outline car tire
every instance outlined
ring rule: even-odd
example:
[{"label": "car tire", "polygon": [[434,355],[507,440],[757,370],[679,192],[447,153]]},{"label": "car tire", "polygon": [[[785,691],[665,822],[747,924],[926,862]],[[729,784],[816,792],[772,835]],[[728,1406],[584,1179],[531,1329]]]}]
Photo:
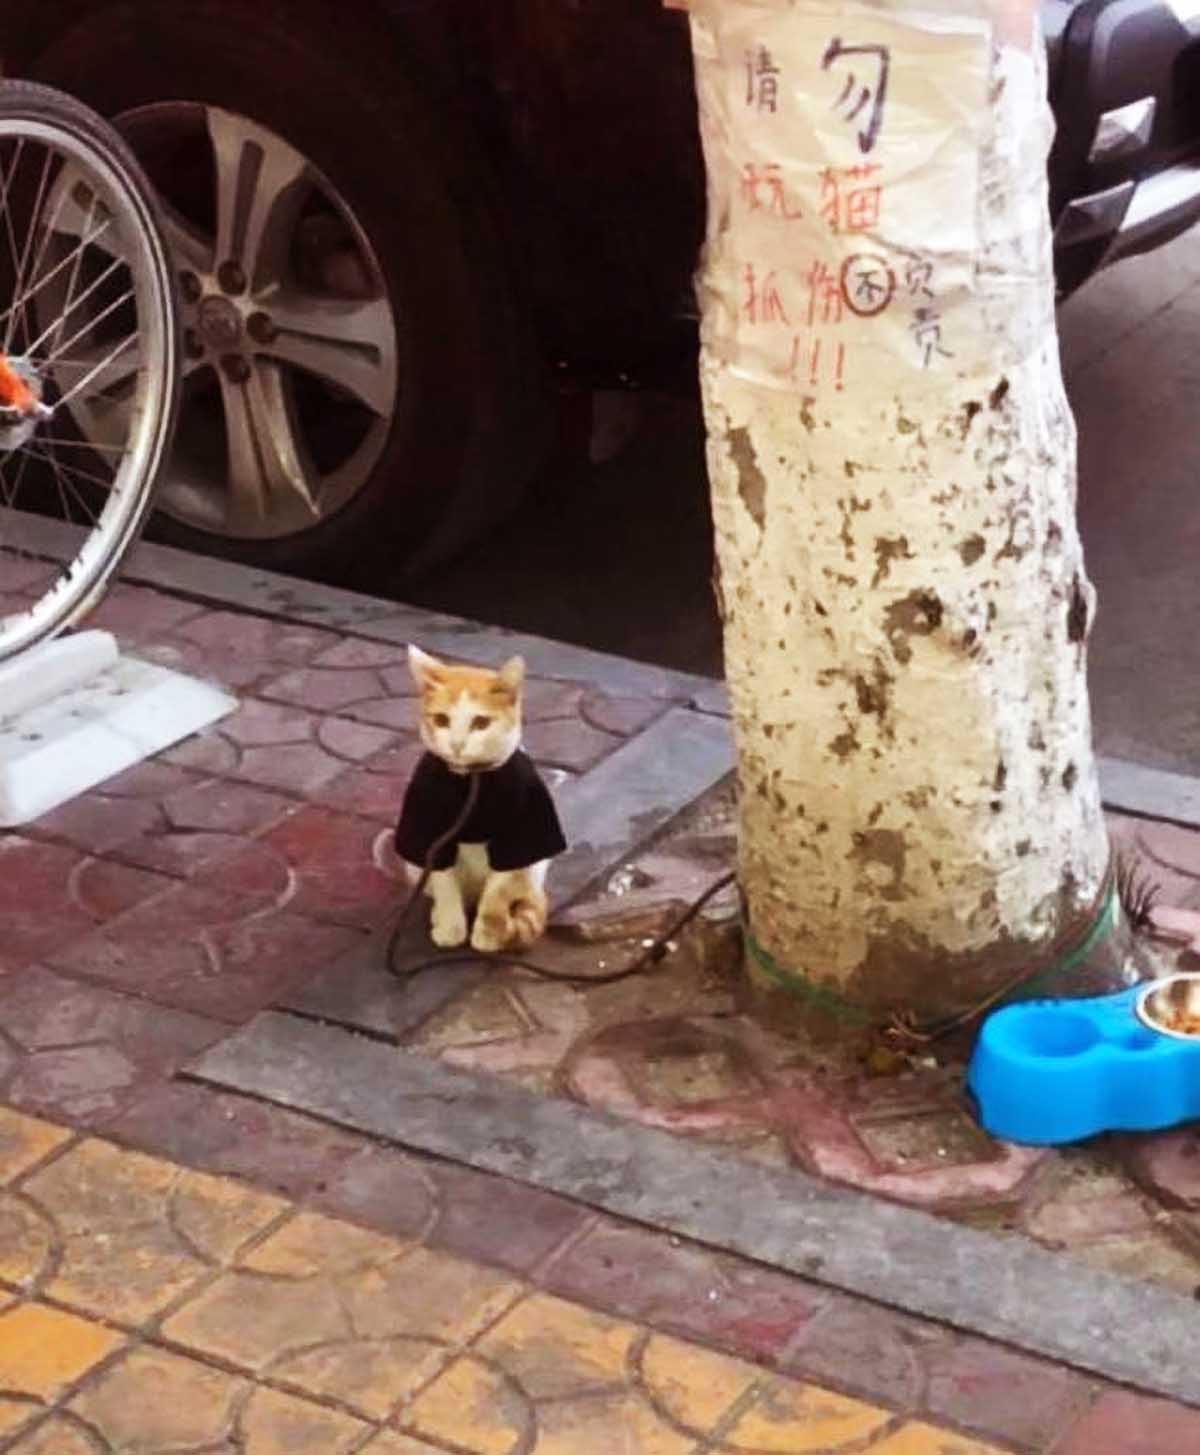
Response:
[{"label": "car tire", "polygon": [[[174,490],[169,470],[151,536],[276,570],[361,582],[364,563],[386,560],[390,579],[402,579],[452,555],[510,509],[535,473],[552,436],[545,377],[523,317],[497,208],[467,136],[417,77],[397,36],[370,34],[367,20],[349,22],[303,0],[188,0],[97,0],[94,11],[55,39],[33,68],[37,78],[74,93],[120,124],[172,213],[193,127],[231,116],[247,136],[270,135],[302,156],[331,195],[320,202],[361,249],[360,276],[370,267],[394,321],[394,406],[386,420],[372,404],[370,469],[355,455],[356,472],[323,473],[310,440],[299,441],[319,496],[301,521],[286,490],[260,491],[262,526],[243,508],[235,530],[220,516],[220,470],[237,475],[230,450],[213,450],[211,492]],[[292,379],[286,408],[299,434],[323,426],[321,379],[268,360],[274,376]],[[195,398],[211,402],[208,355],[196,368]],[[226,354],[213,366],[220,401],[227,400]],[[349,417],[361,402],[335,390],[335,406]],[[189,395],[186,391],[180,439],[188,438]],[[179,445],[171,467],[182,481],[185,471]],[[334,477],[346,499],[324,491]],[[271,485],[265,464],[257,486]]]}]

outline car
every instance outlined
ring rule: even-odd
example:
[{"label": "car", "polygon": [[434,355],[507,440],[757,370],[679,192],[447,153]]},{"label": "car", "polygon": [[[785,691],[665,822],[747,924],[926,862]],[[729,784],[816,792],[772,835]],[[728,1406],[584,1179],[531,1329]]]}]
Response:
[{"label": "car", "polygon": [[[155,530],[160,539],[276,569],[352,582],[380,560],[395,579],[430,568],[488,530],[539,476],[561,436],[562,398],[601,387],[689,386],[697,341],[692,275],[703,227],[704,191],[686,17],[653,0],[295,0],[0,0],[4,70],[64,87],[118,122],[158,187],[177,261],[187,340],[185,399],[174,457],[161,487]],[[1043,0],[1056,138],[1049,164],[1059,294],[1065,297],[1111,261],[1160,245],[1200,218],[1200,0]]]}]

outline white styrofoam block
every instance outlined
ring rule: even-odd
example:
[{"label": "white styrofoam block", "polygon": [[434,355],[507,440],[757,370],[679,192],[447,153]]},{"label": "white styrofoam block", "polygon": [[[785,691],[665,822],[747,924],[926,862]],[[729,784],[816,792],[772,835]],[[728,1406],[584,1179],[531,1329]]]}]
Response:
[{"label": "white styrofoam block", "polygon": [[96,629],[58,638],[29,649],[10,661],[0,664],[0,725],[9,717],[25,713],[113,667],[119,658],[116,639],[109,633]]},{"label": "white styrofoam block", "polygon": [[0,709],[0,826],[10,827],[26,823],[231,713],[237,700],[215,686],[134,658],[118,656],[113,666],[15,715]]}]

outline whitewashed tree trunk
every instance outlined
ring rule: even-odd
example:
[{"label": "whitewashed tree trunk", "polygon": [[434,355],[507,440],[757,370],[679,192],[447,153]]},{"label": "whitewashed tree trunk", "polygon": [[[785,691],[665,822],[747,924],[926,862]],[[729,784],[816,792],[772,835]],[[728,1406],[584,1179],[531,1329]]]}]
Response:
[{"label": "whitewashed tree trunk", "polygon": [[727,664],[739,757],[741,873],[749,910],[752,975],[875,1010],[903,1007],[921,1016],[964,1008],[1024,965],[1050,961],[1097,924],[1108,898],[1109,853],[1091,747],[1084,653],[1095,606],[1075,524],[1075,435],[1059,369],[1046,189],[1050,129],[1041,41],[1027,0],[996,20],[984,9],[820,4],[815,0],[688,0],[709,190],[709,225],[701,273],[703,390]]}]

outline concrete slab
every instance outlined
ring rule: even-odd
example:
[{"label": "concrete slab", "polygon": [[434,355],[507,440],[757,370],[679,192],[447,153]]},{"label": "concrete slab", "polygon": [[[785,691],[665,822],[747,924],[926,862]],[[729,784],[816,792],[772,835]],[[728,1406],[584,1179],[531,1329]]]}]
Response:
[{"label": "concrete slab", "polygon": [[214,685],[117,652],[116,640],[107,633],[95,631],[48,641],[0,668],[0,700],[8,710],[0,718],[0,828],[27,824],[234,712],[237,701]]},{"label": "concrete slab", "polygon": [[564,786],[558,797],[561,818],[570,849],[552,868],[549,887],[553,908],[564,906],[604,870],[629,853],[734,769],[733,743],[726,720],[675,707],[583,777]]},{"label": "concrete slab", "polygon": [[1168,821],[1190,827],[1200,828],[1200,779],[1117,759],[1101,757],[1098,764],[1102,796],[1106,807],[1121,812]]}]

